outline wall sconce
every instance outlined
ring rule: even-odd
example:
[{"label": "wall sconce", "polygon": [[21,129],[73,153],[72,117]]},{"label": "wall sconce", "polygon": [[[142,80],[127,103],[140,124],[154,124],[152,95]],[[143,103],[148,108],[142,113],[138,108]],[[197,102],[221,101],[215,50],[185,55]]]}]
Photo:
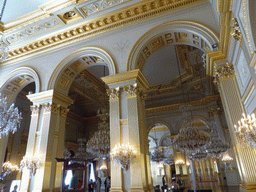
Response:
[{"label": "wall sconce", "polygon": [[227,152],[225,155],[224,153],[222,160],[225,164],[227,169],[228,169],[230,164],[233,160],[233,159]]},{"label": "wall sconce", "polygon": [[12,165],[9,161],[4,163],[3,163],[2,168],[2,172],[1,174],[0,179],[2,182],[5,178],[9,178],[13,176],[19,169],[17,165]]},{"label": "wall sconce", "polygon": [[135,150],[132,145],[127,144],[123,144],[121,145],[119,144],[115,146],[111,153],[111,157],[116,165],[118,165],[117,164],[121,166],[121,168],[127,170],[130,164],[131,160],[131,159],[135,158]]},{"label": "wall sconce", "polygon": [[175,165],[180,166],[184,165],[186,163],[184,161],[180,159],[179,161],[178,159],[175,163]]},{"label": "wall sconce", "polygon": [[102,165],[99,169],[102,171],[107,170],[107,167],[104,165]]},{"label": "wall sconce", "polygon": [[40,163],[40,158],[36,156],[28,157],[30,156],[24,156],[20,164],[20,170],[24,170],[22,169],[27,168],[30,172],[30,178],[33,175],[35,175],[36,171],[39,167],[41,162]]}]

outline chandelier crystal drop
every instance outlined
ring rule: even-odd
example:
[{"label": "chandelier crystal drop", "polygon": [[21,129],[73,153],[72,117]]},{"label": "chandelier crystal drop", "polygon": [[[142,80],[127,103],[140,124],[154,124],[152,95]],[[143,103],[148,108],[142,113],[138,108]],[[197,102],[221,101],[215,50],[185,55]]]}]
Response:
[{"label": "chandelier crystal drop", "polygon": [[243,116],[239,122],[238,120],[238,126],[236,125],[234,125],[235,133],[237,137],[238,141],[238,142],[243,143],[247,143],[250,147],[255,148],[256,148],[256,122],[255,113],[250,114],[252,115],[248,115],[246,116],[243,112]]},{"label": "chandelier crystal drop", "polygon": [[18,125],[20,125],[22,119],[21,114],[20,112],[19,114],[18,108],[13,105],[15,104],[12,104],[8,109],[8,104],[7,99],[5,96],[3,99],[0,93],[0,140],[4,135],[8,135],[10,132],[14,134],[17,130]]},{"label": "chandelier crystal drop", "polygon": [[120,165],[122,169],[123,169],[127,170],[131,162],[131,160],[135,158],[136,151],[135,151],[134,147],[128,144],[123,144],[121,145],[119,144],[115,146],[111,153],[111,157],[113,160],[115,165]]},{"label": "chandelier crystal drop", "polygon": [[20,170],[24,170],[24,168],[27,168],[30,172],[30,176],[35,175],[36,171],[39,167],[41,162],[40,163],[40,158],[37,156],[24,156],[20,164]]},{"label": "chandelier crystal drop", "polygon": [[206,150],[208,157],[215,158],[219,159],[220,158],[223,156],[223,152],[224,153],[229,149],[229,145],[222,141],[218,135],[217,131],[212,131],[212,135],[210,144],[206,147]]}]

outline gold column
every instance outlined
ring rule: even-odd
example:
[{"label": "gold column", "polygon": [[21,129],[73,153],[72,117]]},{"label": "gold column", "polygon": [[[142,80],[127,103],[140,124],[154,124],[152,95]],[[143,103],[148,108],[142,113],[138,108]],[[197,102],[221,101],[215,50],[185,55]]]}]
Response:
[{"label": "gold column", "polygon": [[[104,77],[101,79],[109,86],[110,90],[121,89],[121,99],[115,102],[110,100],[110,117],[112,124],[110,120],[110,128],[111,150],[113,149],[115,145],[124,142],[129,142],[130,145],[133,145],[137,153],[135,159],[131,162],[130,167],[127,171],[121,170],[119,166],[111,165],[111,191],[148,191],[153,190],[152,184],[148,151],[148,140],[145,125],[145,110],[144,97],[143,93],[148,89],[148,82],[140,71],[141,70],[134,70],[110,76]],[[127,126],[123,123],[127,118]],[[123,119],[119,119],[121,115]],[[122,125],[120,128],[120,122]]]},{"label": "gold column", "polygon": [[[39,121],[33,121],[33,115],[29,133],[28,145],[27,148],[26,155],[36,155],[40,157],[41,163],[39,168],[34,176],[32,176],[30,186],[29,185],[29,179],[27,179],[28,173],[24,172],[22,176],[22,191],[26,191],[41,192],[48,191],[59,190],[61,186],[62,164],[57,163],[55,160],[56,157],[63,157],[64,142],[65,126],[66,115],[68,111],[67,107],[73,102],[71,99],[53,90],[47,91],[27,96],[32,101],[34,105],[38,105],[42,106],[40,110]],[[27,186],[23,185],[23,180],[26,185]]]},{"label": "gold column", "polygon": [[237,143],[233,126],[241,119],[241,115],[245,112],[244,106],[242,102],[240,94],[235,76],[233,65],[228,63],[224,66],[220,66],[216,67],[215,72],[215,82],[219,89],[225,112],[229,127],[229,131],[234,145],[234,150],[236,155],[236,159],[238,164],[239,172],[242,180],[241,191],[256,191],[256,165],[255,167],[256,161],[256,155],[255,150],[247,146],[242,146],[238,143]]}]

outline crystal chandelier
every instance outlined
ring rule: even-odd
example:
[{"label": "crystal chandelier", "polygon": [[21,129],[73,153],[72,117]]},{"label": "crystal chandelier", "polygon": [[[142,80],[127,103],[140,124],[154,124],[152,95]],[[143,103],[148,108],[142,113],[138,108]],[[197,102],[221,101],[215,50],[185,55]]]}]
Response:
[{"label": "crystal chandelier", "polygon": [[237,135],[238,142],[242,143],[246,143],[251,147],[256,148],[256,124],[255,113],[250,114],[252,115],[248,115],[246,116],[243,112],[243,116],[239,122],[238,120],[238,128],[235,124],[234,126],[236,137]]},{"label": "crystal chandelier", "polygon": [[164,149],[162,148],[158,148],[158,147],[151,152],[150,153],[150,160],[154,162],[158,162],[162,161],[166,158],[165,156]]},{"label": "crystal chandelier", "polygon": [[229,149],[229,146],[221,140],[216,131],[212,131],[212,135],[210,144],[206,147],[206,151],[208,156],[212,158],[216,158],[218,159],[222,157],[225,152]]},{"label": "crystal chandelier", "polygon": [[196,152],[189,155],[188,156],[189,159],[193,161],[199,161],[197,162],[203,161],[207,159],[207,154],[205,150],[200,150]]},{"label": "crystal chandelier", "polygon": [[111,153],[111,157],[116,165],[120,165],[122,169],[123,169],[127,170],[130,164],[132,159],[135,158],[136,151],[135,151],[134,147],[128,144],[123,144],[121,145],[119,144],[115,146]]},{"label": "crystal chandelier", "polygon": [[174,160],[172,156],[167,157],[165,160],[164,158],[163,164],[166,165],[170,165],[174,164]]},{"label": "crystal chandelier", "polygon": [[78,138],[79,147],[74,157],[74,158],[88,160],[86,159],[91,159],[93,158],[91,154],[87,152],[85,147],[84,146],[85,141],[86,143],[86,139],[82,138],[80,138],[79,140]]},{"label": "crystal chandelier", "polygon": [[65,147],[63,151],[63,158],[66,159],[67,159],[71,157],[71,152]]},{"label": "crystal chandelier", "polygon": [[13,176],[19,169],[17,165],[12,165],[9,161],[4,163],[3,162],[1,177],[0,175],[0,180],[4,180],[4,179],[9,177],[9,178]]},{"label": "crystal chandelier", "polygon": [[99,131],[95,132],[92,138],[88,141],[87,146],[87,151],[93,154],[98,157],[104,158],[109,157],[110,153],[110,129],[108,123],[106,122],[109,116],[108,115],[104,109],[102,113],[98,115],[103,122],[99,123]]},{"label": "crystal chandelier", "polygon": [[180,149],[184,150],[189,154],[191,154],[196,153],[196,152],[205,148],[208,143],[209,145],[210,137],[206,132],[205,132],[196,127],[192,127],[192,125],[187,126],[189,127],[181,128],[181,129],[178,135],[174,138],[173,143]]},{"label": "crystal chandelier", "polygon": [[0,93],[0,140],[2,136],[7,135],[11,132],[11,133],[15,133],[17,130],[17,128],[20,123],[22,118],[20,113],[19,112],[17,107],[16,106],[15,108],[13,103],[8,109],[7,97],[3,98],[2,97]]},{"label": "crystal chandelier", "polygon": [[24,170],[24,168],[28,169],[30,172],[30,176],[35,175],[36,171],[39,167],[41,162],[40,163],[40,158],[36,156],[24,156],[20,164],[20,170]]}]

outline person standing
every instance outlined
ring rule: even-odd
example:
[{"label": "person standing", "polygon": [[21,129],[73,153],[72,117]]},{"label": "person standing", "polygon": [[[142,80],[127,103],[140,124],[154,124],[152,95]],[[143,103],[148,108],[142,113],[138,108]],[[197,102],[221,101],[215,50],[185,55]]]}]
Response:
[{"label": "person standing", "polygon": [[98,176],[96,182],[96,192],[100,192],[101,186],[101,180]]},{"label": "person standing", "polygon": [[7,187],[4,186],[1,191],[2,192],[7,192]]},{"label": "person standing", "polygon": [[15,184],[14,189],[12,192],[17,192],[18,185],[16,185]]},{"label": "person standing", "polygon": [[89,192],[93,192],[94,185],[93,184],[93,180],[91,179],[89,183],[88,189],[89,187]]}]

